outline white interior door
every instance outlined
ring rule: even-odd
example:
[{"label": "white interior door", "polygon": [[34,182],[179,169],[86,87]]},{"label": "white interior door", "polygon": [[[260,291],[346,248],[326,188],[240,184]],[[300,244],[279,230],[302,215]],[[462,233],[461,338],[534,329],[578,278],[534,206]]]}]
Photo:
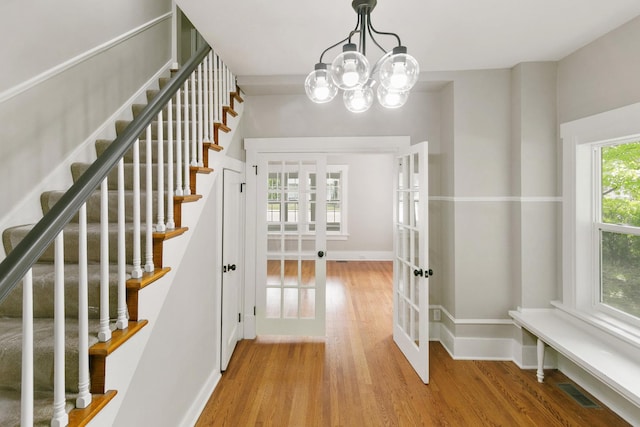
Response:
[{"label": "white interior door", "polygon": [[224,168],[223,175],[223,223],[222,234],[223,242],[222,257],[223,263],[221,307],[222,318],[221,335],[221,371],[226,370],[237,342],[240,338],[241,312],[241,289],[242,285],[241,274],[242,269],[239,244],[242,240],[241,216],[242,210],[241,188],[242,176],[239,172]]},{"label": "white interior door", "polygon": [[408,147],[399,153],[397,160],[397,179],[394,197],[394,287],[393,301],[394,309],[393,332],[394,340],[425,384],[429,382],[429,296],[428,278],[431,274],[428,261],[428,173],[427,142]]},{"label": "white interior door", "polygon": [[283,335],[325,335],[326,227],[326,157],[309,154],[288,155],[280,154],[265,154],[260,157],[257,167],[258,183],[257,195],[256,328],[257,334]]}]

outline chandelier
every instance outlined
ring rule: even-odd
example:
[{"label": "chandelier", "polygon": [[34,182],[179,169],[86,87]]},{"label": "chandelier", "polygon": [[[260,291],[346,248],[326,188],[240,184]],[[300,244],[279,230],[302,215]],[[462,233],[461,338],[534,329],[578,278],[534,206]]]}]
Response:
[{"label": "chandelier", "polygon": [[[377,31],[371,23],[370,15],[378,0],[353,0],[352,5],[358,16],[358,20],[355,29],[351,31],[347,37],[324,50],[313,70],[305,79],[305,90],[309,98],[316,103],[326,103],[335,98],[340,88],[343,92],[343,101],[348,110],[354,112],[364,112],[370,108],[374,99],[374,88],[377,83],[376,96],[381,105],[387,108],[398,108],[405,104],[408,98],[410,89],[415,85],[419,76],[419,65],[415,59],[407,53],[407,48],[403,46],[398,35],[394,33]],[[374,45],[383,52],[383,56],[371,67],[366,56],[367,33]],[[375,39],[374,35],[394,37],[398,45],[390,51],[385,50]],[[345,42],[341,53],[329,64],[323,62],[324,54]],[[358,46],[351,41],[357,33],[359,40]]]}]

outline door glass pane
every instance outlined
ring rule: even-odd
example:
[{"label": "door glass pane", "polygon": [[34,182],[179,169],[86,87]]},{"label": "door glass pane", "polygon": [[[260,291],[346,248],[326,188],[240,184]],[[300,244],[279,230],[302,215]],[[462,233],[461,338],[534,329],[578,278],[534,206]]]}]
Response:
[{"label": "door glass pane", "polygon": [[298,288],[284,288],[284,299],[283,318],[298,318]]}]

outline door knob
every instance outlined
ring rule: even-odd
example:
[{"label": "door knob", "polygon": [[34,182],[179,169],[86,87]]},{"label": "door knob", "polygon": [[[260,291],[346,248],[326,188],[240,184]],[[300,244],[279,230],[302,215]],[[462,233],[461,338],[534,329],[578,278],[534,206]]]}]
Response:
[{"label": "door knob", "polygon": [[325,254],[323,251],[318,251],[318,257],[322,258]]}]

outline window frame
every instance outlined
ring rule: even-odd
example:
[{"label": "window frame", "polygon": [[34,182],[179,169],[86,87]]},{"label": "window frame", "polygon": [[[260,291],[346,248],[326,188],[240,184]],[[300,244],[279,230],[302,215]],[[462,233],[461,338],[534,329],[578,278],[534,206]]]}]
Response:
[{"label": "window frame", "polygon": [[640,140],[640,102],[639,103],[561,124],[560,128],[562,145],[562,181],[563,195],[562,218],[562,286],[561,301],[553,301],[552,305],[598,328],[640,347],[640,327],[635,321],[603,308],[598,294],[599,286],[595,284],[599,273],[599,251],[594,250],[599,239],[595,232],[594,221],[597,213],[595,200],[596,192],[594,185],[596,181],[594,148],[606,144],[616,144]]},{"label": "window frame", "polygon": [[602,148],[632,143],[638,143],[640,138],[632,137],[624,137],[590,144],[592,152],[592,175],[593,179],[592,189],[593,193],[592,198],[593,203],[592,234],[593,275],[591,284],[592,294],[592,306],[596,316],[600,313],[610,316],[621,322],[628,323],[636,327],[640,327],[640,318],[636,317],[602,302],[602,260],[601,235],[602,231],[628,235],[640,236],[640,227],[602,222]]}]

